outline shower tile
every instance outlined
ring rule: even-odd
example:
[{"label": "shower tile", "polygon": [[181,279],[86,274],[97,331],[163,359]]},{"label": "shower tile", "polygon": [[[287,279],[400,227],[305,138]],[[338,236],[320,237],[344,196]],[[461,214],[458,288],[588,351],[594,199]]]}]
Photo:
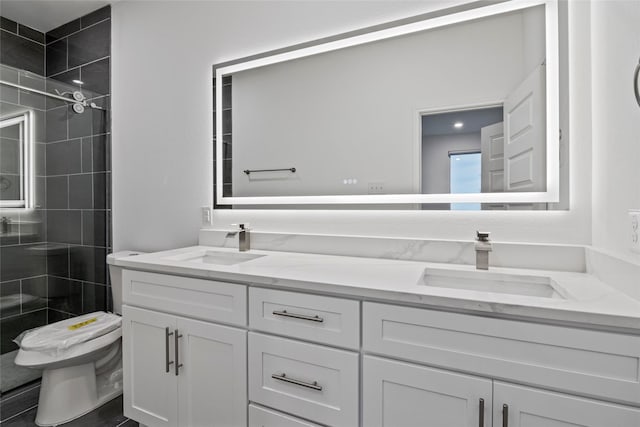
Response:
[{"label": "shower tile", "polygon": [[47,230],[48,242],[75,244],[80,244],[81,240],[81,211],[69,211],[49,210],[47,213]]},{"label": "shower tile", "polygon": [[35,309],[47,308],[47,276],[40,276],[42,277],[31,278],[22,280],[22,291],[23,295],[22,302],[22,312],[27,312],[37,310]]},{"label": "shower tile", "polygon": [[47,309],[32,312],[3,319],[2,322],[2,328],[0,328],[0,346],[3,354],[18,349],[18,347],[13,341],[19,334],[26,330],[46,325],[47,319]]},{"label": "shower tile", "polygon": [[65,38],[47,45],[46,50],[46,75],[49,76],[59,73],[67,69],[67,39]]},{"label": "shower tile", "polygon": [[97,94],[105,95],[110,92],[110,58],[106,58],[81,67],[81,78],[84,83],[83,88]]},{"label": "shower tile", "polygon": [[68,319],[73,316],[68,313],[52,309],[48,309],[48,324],[55,323],[59,321]]},{"label": "shower tile", "polygon": [[[19,97],[18,90],[19,89],[3,85],[0,85],[0,99],[5,102],[16,104],[20,103],[19,102]],[[0,79],[5,80],[11,81],[11,79],[7,79],[4,72],[0,72]]]},{"label": "shower tile", "polygon": [[230,110],[227,110],[223,111],[223,118],[222,116],[223,122],[223,133],[230,133],[232,128],[232,111]]},{"label": "shower tile", "polygon": [[74,279],[86,281],[95,283],[106,284],[106,249],[84,246],[70,247],[70,277]]},{"label": "shower tile", "polygon": [[46,143],[35,143],[35,172],[36,176],[41,176],[41,177],[46,175]]},{"label": "shower tile", "polygon": [[84,28],[91,25],[104,20],[110,18],[111,14],[111,10],[110,6],[106,6],[101,8],[86,15],[80,18],[81,22],[81,27]]},{"label": "shower tile", "polygon": [[93,144],[92,141],[92,137],[83,137],[82,140],[82,149],[81,147],[82,155],[82,172],[85,173],[92,172],[93,168],[93,159],[92,148]]},{"label": "shower tile", "polygon": [[47,289],[49,301],[49,308],[73,314],[81,314],[82,310],[82,282],[59,277],[49,276],[47,283]]},{"label": "shower tile", "polygon": [[76,138],[88,136],[92,135],[92,123],[93,125],[92,115],[93,109],[85,109],[85,111],[79,114],[74,112],[71,106],[68,106],[68,113],[69,138]]},{"label": "shower tile", "polygon": [[68,176],[57,176],[46,178],[47,209],[67,209],[68,207],[69,193]]},{"label": "shower tile", "polygon": [[46,273],[46,260],[41,251],[36,250],[38,245],[26,244],[27,245],[5,246],[0,249],[0,276],[4,280],[15,280],[29,277],[40,276]]},{"label": "shower tile", "polygon": [[108,185],[107,174],[109,173],[93,173],[93,185],[94,209],[108,209],[110,204],[110,197]]},{"label": "shower tile", "polygon": [[4,282],[0,283],[0,297],[2,297],[4,302],[0,308],[0,318],[6,318],[4,317],[20,314],[20,281],[16,280],[17,281]]},{"label": "shower tile", "polygon": [[35,200],[36,208],[46,208],[46,178],[42,177],[35,177]]},{"label": "shower tile", "polygon": [[0,28],[4,30],[9,31],[13,33],[17,33],[17,26],[18,24],[16,22],[4,17],[0,17]]},{"label": "shower tile", "polygon": [[73,175],[69,177],[69,209],[91,209],[93,206],[93,201],[92,174],[82,174],[80,175]]},{"label": "shower tile", "polygon": [[74,20],[60,26],[46,33],[46,42],[49,43],[67,36],[72,33],[80,30],[80,18]]},{"label": "shower tile", "polygon": [[38,403],[40,388],[39,384],[34,385],[29,385],[22,389],[17,390],[15,394],[12,392],[8,394],[3,394],[2,399],[0,402],[0,421],[4,421],[37,405]]},{"label": "shower tile", "polygon": [[0,62],[6,65],[44,75],[44,46],[35,42],[5,31],[0,31]]},{"label": "shower tile", "polygon": [[48,110],[46,113],[46,138],[47,142],[51,142],[65,140],[67,139],[67,106],[57,108]]},{"label": "shower tile", "polygon": [[45,44],[45,37],[44,33],[27,26],[18,23],[18,34],[31,40],[41,44]]},{"label": "shower tile", "polygon": [[89,313],[97,311],[107,311],[107,306],[106,300],[107,296],[107,287],[104,285],[89,283],[83,283],[82,313]]},{"label": "shower tile", "polygon": [[[54,90],[54,92],[56,88],[59,92],[67,92],[82,89],[78,83],[74,83],[73,80],[80,80],[80,68],[76,68],[67,71],[61,72],[50,77],[50,79],[54,80],[62,83],[59,85],[53,85],[53,82],[51,85]],[[69,105],[60,101],[61,105]]]},{"label": "shower tile", "polygon": [[104,247],[107,245],[106,238],[106,231],[107,211],[101,211],[91,210],[91,211],[82,211],[82,222],[83,226],[82,241],[82,245],[99,246]]},{"label": "shower tile", "polygon": [[44,110],[46,107],[46,100],[45,96],[22,90],[19,93],[20,98],[19,102],[21,106],[30,107],[36,109]]},{"label": "shower tile", "polygon": [[110,135],[103,134],[92,137],[92,165],[93,171],[100,172],[110,170]]},{"label": "shower tile", "polygon": [[49,176],[54,175],[73,174],[81,172],[81,142],[80,139],[65,141],[47,144],[46,151],[46,169]]},{"label": "shower tile", "polygon": [[110,21],[103,22],[82,30],[73,34],[68,37],[68,63],[69,67],[75,67],[110,55]]},{"label": "shower tile", "polygon": [[46,210],[29,210],[20,213],[20,240],[21,244],[42,242],[46,241]]},{"label": "shower tile", "polygon": [[34,110],[34,126],[35,130],[34,134],[34,138],[36,142],[47,142],[46,125],[46,120],[45,122],[46,111]]},{"label": "shower tile", "polygon": [[60,277],[69,277],[69,251],[68,247],[61,245],[55,249],[50,249],[47,253],[47,274]]},{"label": "shower tile", "polygon": [[232,87],[229,83],[229,85],[224,85],[223,88],[223,92],[222,94],[223,98],[222,102],[223,106],[223,109],[228,109],[232,108]]}]

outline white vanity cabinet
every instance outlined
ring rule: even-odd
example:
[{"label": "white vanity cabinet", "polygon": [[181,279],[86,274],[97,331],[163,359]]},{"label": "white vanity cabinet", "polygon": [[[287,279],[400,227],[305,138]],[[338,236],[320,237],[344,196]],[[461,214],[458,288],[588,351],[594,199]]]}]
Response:
[{"label": "white vanity cabinet", "polygon": [[[365,355],[363,365],[363,413],[365,426],[395,427],[419,425],[419,419],[435,420],[433,425],[457,426],[530,427],[640,427],[640,337],[497,319],[374,303],[363,303],[363,351],[377,355]],[[627,406],[545,390],[543,387],[584,394],[603,399],[616,399],[635,406]],[[503,380],[537,385],[541,388],[510,384]],[[481,378],[440,368],[445,368],[485,376]],[[392,361],[383,356],[403,359],[409,362]],[[438,369],[424,367],[417,364],[436,365]]]},{"label": "white vanity cabinet", "polygon": [[[493,427],[597,427],[635,427],[640,426],[640,409],[552,392],[533,388],[494,381],[494,392]],[[503,418],[506,414],[507,420]]]},{"label": "white vanity cabinet", "polygon": [[[184,316],[157,310],[130,306],[125,293],[123,311],[123,336],[124,414],[149,427],[188,427],[209,426],[230,427],[247,425],[247,333],[245,329],[189,318],[194,312],[201,317],[207,317],[207,313],[213,313],[212,319],[234,323],[237,318],[246,318],[246,286],[229,284],[219,287],[218,282],[192,279],[181,282],[181,277],[131,271],[125,271],[124,286],[154,295],[149,304],[153,309],[163,293],[178,291],[164,289],[196,285],[195,289],[185,289],[187,295],[195,293],[210,294],[192,300],[193,310],[179,305],[170,308],[172,312],[184,312]],[[227,307],[228,318],[224,317],[220,308],[224,301],[231,302],[236,302]],[[145,305],[144,299],[137,299],[137,305]],[[239,315],[235,310],[236,306],[243,311]],[[212,300],[221,304],[211,305]],[[154,285],[160,290],[154,292]]]},{"label": "white vanity cabinet", "polygon": [[491,426],[492,394],[492,381],[487,379],[370,356],[363,356],[363,427],[411,427],[425,425],[455,427]]}]

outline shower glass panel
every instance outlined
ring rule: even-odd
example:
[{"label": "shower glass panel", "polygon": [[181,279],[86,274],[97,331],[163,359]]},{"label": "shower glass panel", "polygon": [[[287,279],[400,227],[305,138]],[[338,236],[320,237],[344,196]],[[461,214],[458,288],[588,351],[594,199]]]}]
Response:
[{"label": "shower glass panel", "polygon": [[0,121],[25,115],[32,117],[33,141],[33,169],[24,169],[24,152],[21,148],[21,124],[0,128],[0,202],[20,199],[21,183],[32,179],[34,194],[32,205],[26,207],[0,206],[0,391],[4,393],[38,378],[41,372],[19,367],[12,363],[19,347],[13,340],[24,331],[84,313],[108,309],[110,296],[106,275],[105,258],[110,249],[109,227],[110,205],[108,188],[110,183],[109,160],[108,93],[87,90],[78,82],[71,82],[65,74],[48,78],[33,72],[0,63]]}]

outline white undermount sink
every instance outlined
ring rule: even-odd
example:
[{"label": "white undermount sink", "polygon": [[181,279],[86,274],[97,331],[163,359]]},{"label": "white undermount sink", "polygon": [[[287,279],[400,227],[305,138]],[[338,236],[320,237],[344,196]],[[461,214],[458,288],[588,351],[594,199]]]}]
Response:
[{"label": "white undermount sink", "polygon": [[240,252],[231,252],[211,250],[199,251],[166,258],[172,261],[180,261],[196,263],[222,265],[233,265],[253,260],[259,258],[264,257],[265,255]]},{"label": "white undermount sink", "polygon": [[549,277],[528,275],[510,274],[486,271],[469,271],[448,269],[426,268],[423,277],[424,285],[433,287],[486,292],[527,296],[558,299],[567,299],[558,290],[557,284]]}]

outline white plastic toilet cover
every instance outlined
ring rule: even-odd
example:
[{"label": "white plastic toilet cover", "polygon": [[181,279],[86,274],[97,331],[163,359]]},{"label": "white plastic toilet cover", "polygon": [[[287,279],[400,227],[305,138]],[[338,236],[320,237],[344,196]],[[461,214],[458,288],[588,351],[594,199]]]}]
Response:
[{"label": "white plastic toilet cover", "polygon": [[121,317],[113,314],[100,311],[79,316],[64,320],[26,332],[18,343],[23,350],[31,351],[56,352],[63,351],[73,346],[99,337],[117,329],[121,326]]}]

